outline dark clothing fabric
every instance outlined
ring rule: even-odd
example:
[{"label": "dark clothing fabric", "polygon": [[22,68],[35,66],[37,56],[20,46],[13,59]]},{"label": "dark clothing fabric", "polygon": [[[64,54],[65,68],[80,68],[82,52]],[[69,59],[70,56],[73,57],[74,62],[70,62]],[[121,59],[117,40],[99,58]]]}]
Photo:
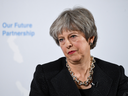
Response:
[{"label": "dark clothing fabric", "polygon": [[[73,80],[66,66],[66,59],[67,58],[63,57],[57,60],[46,64],[40,65],[38,65],[34,74],[34,77],[31,84],[31,88],[29,96],[81,96],[79,90]],[[90,92],[89,96],[128,96],[128,76],[127,78],[124,74],[124,70],[122,66],[120,66],[104,61],[97,58],[94,59],[96,60],[93,77],[93,82],[94,84],[90,91]]]},{"label": "dark clothing fabric", "polygon": [[81,96],[89,96],[91,88],[89,89],[79,89]]}]

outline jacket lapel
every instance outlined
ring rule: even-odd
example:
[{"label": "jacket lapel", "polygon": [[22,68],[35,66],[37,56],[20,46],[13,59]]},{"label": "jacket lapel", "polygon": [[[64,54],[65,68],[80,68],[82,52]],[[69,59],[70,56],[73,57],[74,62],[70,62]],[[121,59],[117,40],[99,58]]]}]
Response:
[{"label": "jacket lapel", "polygon": [[111,87],[113,80],[105,73],[103,71],[95,62],[94,74],[93,77],[94,78],[93,81],[95,85],[93,86],[91,91],[92,91],[90,96],[96,96],[94,95],[99,96],[107,96]]},{"label": "jacket lapel", "polygon": [[67,68],[64,69],[58,74],[53,78],[52,79],[51,81],[56,91],[59,95],[60,96],[81,96],[79,91],[77,87],[70,74]]},{"label": "jacket lapel", "polygon": [[[51,79],[51,83],[52,83],[55,89],[59,96],[81,96],[81,95],[77,87],[70,74],[68,70],[65,65],[64,63],[64,65],[65,67],[54,77]],[[90,94],[90,96],[107,96],[111,87],[113,80],[105,73],[104,72],[95,62],[95,65],[93,79],[93,83],[96,85],[92,86],[92,88]]]}]

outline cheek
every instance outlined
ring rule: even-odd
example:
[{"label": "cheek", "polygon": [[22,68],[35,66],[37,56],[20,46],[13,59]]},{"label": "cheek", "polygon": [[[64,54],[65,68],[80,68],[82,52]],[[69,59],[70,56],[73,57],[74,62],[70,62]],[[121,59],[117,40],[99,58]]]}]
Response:
[{"label": "cheek", "polygon": [[81,47],[81,44],[80,43],[76,43],[75,42],[74,47],[79,48]]},{"label": "cheek", "polygon": [[78,42],[74,43],[74,46],[80,49],[81,51],[86,49],[87,51],[89,47],[90,49],[90,46],[87,41],[83,40],[80,41],[76,41]]},{"label": "cheek", "polygon": [[76,43],[75,41],[73,45],[76,47],[82,47],[83,46],[85,42],[81,41],[82,40],[77,40]]},{"label": "cheek", "polygon": [[66,50],[65,47],[61,46],[60,47],[64,54],[65,54]]}]

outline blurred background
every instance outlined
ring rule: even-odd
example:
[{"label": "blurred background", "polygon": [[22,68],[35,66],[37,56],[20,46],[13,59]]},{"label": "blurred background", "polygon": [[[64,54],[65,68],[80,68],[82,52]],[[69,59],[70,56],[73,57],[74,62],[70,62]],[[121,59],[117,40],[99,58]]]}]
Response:
[{"label": "blurred background", "polygon": [[43,64],[57,59],[64,56],[59,46],[57,46],[53,39],[49,34],[49,29],[51,25],[60,13],[66,9],[75,7],[80,6],[89,9],[92,13],[95,19],[96,24],[98,32],[98,37],[97,47],[90,51],[92,55],[99,58],[116,64],[121,65],[125,68],[125,73],[128,77],[128,66],[127,62],[128,56],[128,18],[128,0],[0,0],[0,87],[0,96],[28,96],[30,90],[30,86],[36,66],[39,64]]}]

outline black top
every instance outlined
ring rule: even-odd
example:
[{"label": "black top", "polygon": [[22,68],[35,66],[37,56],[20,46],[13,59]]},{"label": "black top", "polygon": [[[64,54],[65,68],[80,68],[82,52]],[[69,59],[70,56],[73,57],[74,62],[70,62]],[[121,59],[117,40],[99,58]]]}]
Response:
[{"label": "black top", "polygon": [[89,96],[89,95],[91,88],[87,89],[79,89],[79,90],[81,94],[81,96]]},{"label": "black top", "polygon": [[[66,66],[66,58],[61,58],[57,60],[46,64],[40,65],[38,65],[34,74],[34,76],[33,80],[31,84],[31,90],[29,96],[79,96],[81,95],[79,90],[75,83]],[[95,58],[96,62],[95,61],[95,66],[94,70],[93,79],[94,84],[97,82],[96,86],[92,87],[89,94],[91,96],[128,96],[128,78],[124,73],[124,68],[121,66],[116,65],[99,59],[97,58]]]}]

